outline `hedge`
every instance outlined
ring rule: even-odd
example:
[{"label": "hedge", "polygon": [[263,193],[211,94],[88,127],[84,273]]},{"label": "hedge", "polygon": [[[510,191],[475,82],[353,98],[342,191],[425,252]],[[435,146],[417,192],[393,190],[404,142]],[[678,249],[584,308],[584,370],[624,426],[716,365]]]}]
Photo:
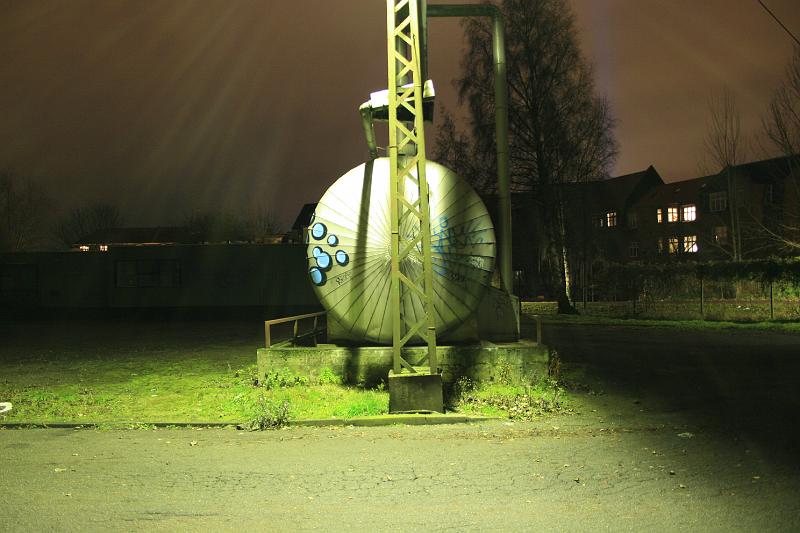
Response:
[{"label": "hedge", "polygon": [[655,278],[666,280],[680,276],[693,275],[700,279],[719,281],[726,280],[747,280],[767,282],[782,281],[800,282],[800,257],[791,259],[773,258],[735,262],[729,261],[658,263],[654,264],[634,263],[621,264],[607,263],[596,265],[595,275],[623,285],[638,285],[642,280]]}]

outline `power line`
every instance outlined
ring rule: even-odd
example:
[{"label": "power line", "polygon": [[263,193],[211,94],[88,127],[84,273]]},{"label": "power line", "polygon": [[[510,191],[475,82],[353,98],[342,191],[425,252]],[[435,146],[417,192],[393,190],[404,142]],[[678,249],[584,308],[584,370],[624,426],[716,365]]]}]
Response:
[{"label": "power line", "polygon": [[757,0],[762,7],[781,27],[795,42],[800,47],[800,41],[780,20],[764,3],[762,0]]}]

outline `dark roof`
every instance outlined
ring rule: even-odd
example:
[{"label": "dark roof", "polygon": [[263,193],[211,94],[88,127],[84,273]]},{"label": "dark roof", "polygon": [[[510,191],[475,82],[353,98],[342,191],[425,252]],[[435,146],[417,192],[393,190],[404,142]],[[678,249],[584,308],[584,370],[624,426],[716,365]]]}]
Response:
[{"label": "dark roof", "polygon": [[644,170],[608,179],[589,183],[593,204],[601,208],[626,208],[631,205],[640,197],[645,194],[654,187],[662,186],[664,181],[652,165]]},{"label": "dark roof", "polygon": [[702,194],[711,190],[716,190],[720,188],[720,182],[717,175],[712,175],[697,178],[666,183],[655,187],[642,196],[642,203],[655,206],[664,206],[675,203],[695,202],[699,202]]},{"label": "dark roof", "polygon": [[75,245],[95,245],[99,244],[122,245],[165,244],[182,244],[197,242],[197,238],[193,238],[188,228],[182,227],[148,227],[146,228],[111,228],[97,231],[79,240]]},{"label": "dark roof", "polygon": [[[717,174],[667,183],[654,188],[642,197],[642,201],[650,205],[659,206],[665,206],[673,203],[692,202],[699,202],[703,193],[726,190],[726,184],[723,170]],[[737,173],[741,173],[756,182],[766,182],[785,177],[790,171],[790,157],[778,157],[765,160],[746,163],[733,167]]]},{"label": "dark roof", "polygon": [[314,214],[317,204],[318,203],[305,203],[296,218],[291,230],[302,230],[309,226],[313,214]]},{"label": "dark roof", "polygon": [[800,156],[782,156],[763,160],[741,164],[734,167],[735,171],[748,175],[749,178],[756,182],[766,182],[786,177],[791,172],[792,168],[797,168],[800,164]]},{"label": "dark roof", "polygon": [[[631,205],[646,192],[656,186],[663,185],[663,180],[655,168],[651,165],[647,169],[609,179],[578,183],[565,183],[565,192],[574,197],[588,191],[586,199],[598,209],[625,209]],[[536,202],[530,191],[518,191],[511,194],[512,210],[519,210],[526,209]],[[494,220],[498,199],[496,191],[488,194],[480,194]]]}]

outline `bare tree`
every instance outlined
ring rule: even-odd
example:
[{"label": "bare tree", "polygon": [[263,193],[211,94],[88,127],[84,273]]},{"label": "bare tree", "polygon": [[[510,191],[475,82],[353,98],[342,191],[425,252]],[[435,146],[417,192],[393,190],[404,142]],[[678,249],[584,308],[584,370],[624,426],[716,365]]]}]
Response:
[{"label": "bare tree", "polygon": [[800,248],[800,215],[797,211],[797,204],[800,204],[800,47],[795,47],[793,57],[787,67],[784,80],[773,93],[763,125],[765,134],[773,149],[785,156],[785,195],[794,201],[794,209],[786,209],[782,214],[783,219],[778,228],[766,230],[773,239],[785,248],[797,252]]},{"label": "bare tree", "polygon": [[[528,211],[533,215],[531,238],[536,239],[546,284],[557,297],[560,312],[574,311],[570,298],[570,233],[571,203],[570,184],[606,177],[616,157],[617,147],[612,131],[613,121],[606,99],[595,96],[592,70],[581,53],[576,33],[574,16],[566,0],[503,0],[500,4],[506,28],[507,60],[507,76],[509,87],[509,113],[510,169],[513,189],[529,199]],[[454,148],[482,166],[483,172],[473,173],[472,183],[481,190],[491,189],[495,162],[494,115],[491,22],[476,18],[464,22],[469,44],[462,63],[463,78],[458,81],[460,99],[469,105],[472,146],[468,150],[460,146],[466,138],[454,134],[450,145],[440,137],[439,147]]]},{"label": "bare tree", "polygon": [[[435,149],[433,159],[451,169],[484,193],[493,190],[496,185],[492,174],[488,173],[484,163],[485,159],[475,152],[475,143],[463,132],[458,131],[452,114],[442,105],[441,110],[441,122],[437,129]],[[494,153],[490,157],[494,158]]]},{"label": "bare tree", "polygon": [[261,208],[242,214],[227,212],[193,212],[189,215],[184,224],[196,240],[206,242],[247,242],[262,243],[279,231],[279,225],[277,219],[269,209]]},{"label": "bare tree", "polygon": [[244,224],[247,236],[249,241],[259,243],[265,242],[270,238],[275,236],[280,231],[278,219],[269,209],[263,208],[250,211],[244,219]]},{"label": "bare tree", "polygon": [[769,105],[767,116],[763,122],[765,133],[770,142],[783,154],[787,156],[795,156],[800,153],[800,47],[796,47],[791,61],[786,70],[785,78],[774,92]]},{"label": "bare tree", "polygon": [[716,166],[724,177],[726,186],[730,228],[731,258],[735,261],[742,260],[742,244],[739,190],[735,167],[742,162],[746,149],[747,144],[741,133],[741,118],[734,99],[730,91],[726,90],[717,95],[712,95],[709,101],[709,114],[708,131],[704,140],[706,151],[712,162]]},{"label": "bare tree", "polygon": [[123,223],[121,215],[117,207],[106,203],[98,203],[92,205],[76,208],[66,213],[59,218],[55,227],[55,234],[60,244],[67,248],[99,231],[120,227]]},{"label": "bare tree", "polygon": [[20,178],[10,171],[6,170],[0,173],[0,251],[18,252],[39,249],[46,245],[47,237],[47,230],[53,207],[53,202],[40,186],[32,179]]}]

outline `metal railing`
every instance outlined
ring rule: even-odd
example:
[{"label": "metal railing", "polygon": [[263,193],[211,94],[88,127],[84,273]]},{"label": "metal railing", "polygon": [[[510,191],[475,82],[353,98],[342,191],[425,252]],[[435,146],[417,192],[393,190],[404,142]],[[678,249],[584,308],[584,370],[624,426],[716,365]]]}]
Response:
[{"label": "metal railing", "polygon": [[[317,336],[326,333],[326,320],[320,320],[320,318],[326,317],[326,311],[318,312],[276,319],[265,321],[264,325],[265,331],[265,346],[268,348],[281,345],[294,344],[303,339],[312,338],[314,347],[317,343]],[[292,323],[291,330],[291,335],[283,339],[275,340],[273,333],[273,327],[288,323]],[[310,329],[307,329],[307,322],[310,322]]]}]

